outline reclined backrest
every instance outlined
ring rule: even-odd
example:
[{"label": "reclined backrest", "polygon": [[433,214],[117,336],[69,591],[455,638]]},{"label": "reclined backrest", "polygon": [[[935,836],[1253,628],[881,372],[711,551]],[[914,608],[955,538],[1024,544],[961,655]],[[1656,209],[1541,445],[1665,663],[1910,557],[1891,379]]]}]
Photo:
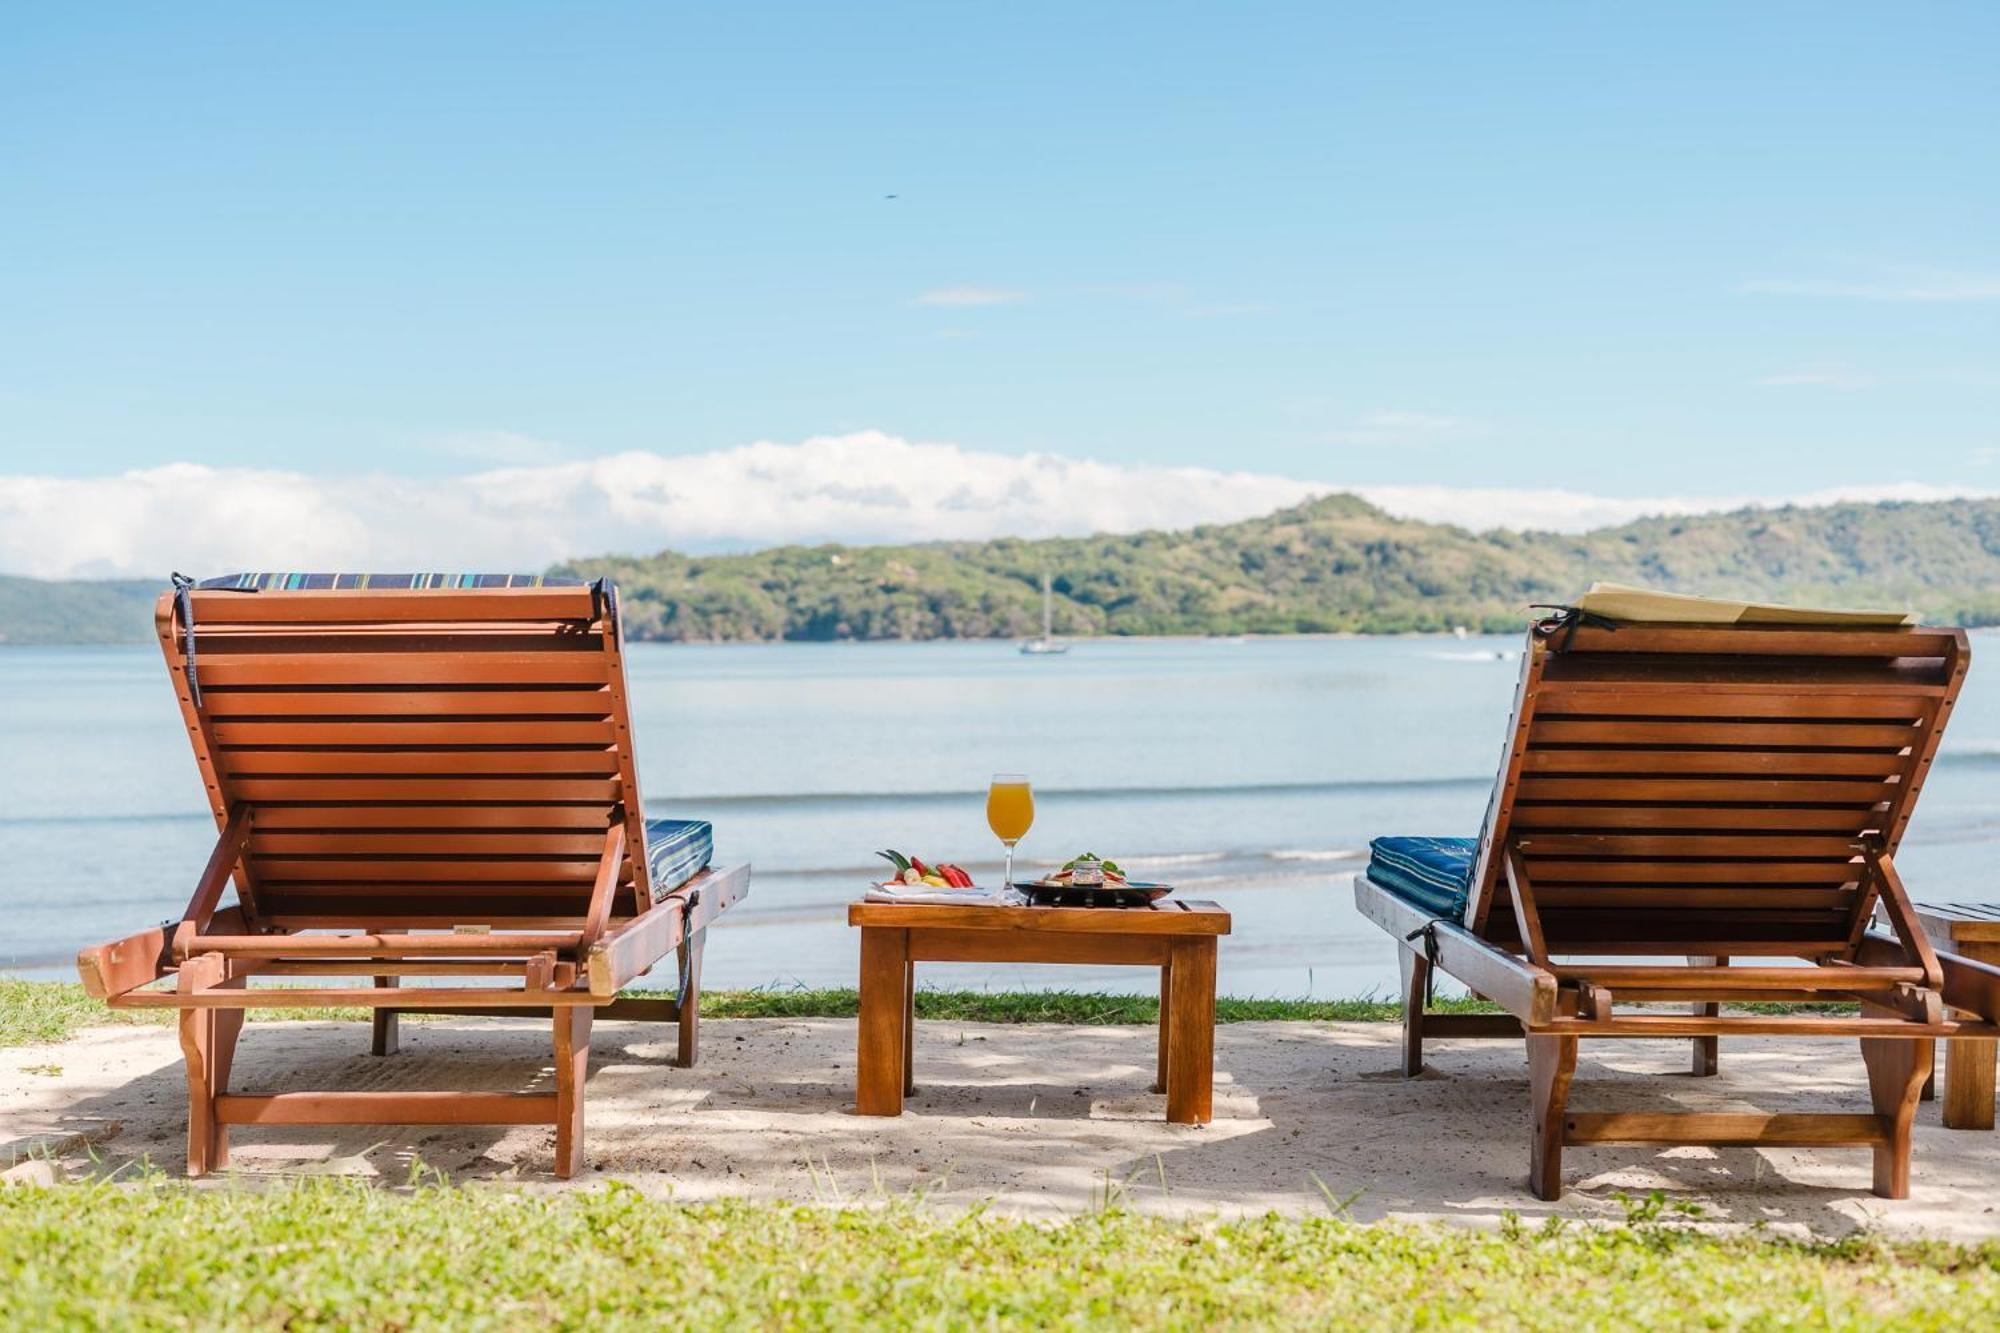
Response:
[{"label": "reclined backrest", "polygon": [[586,909],[610,820],[625,821],[627,847],[612,910],[622,916],[650,907],[644,837],[613,588],[527,576],[239,575],[169,592],[157,604],[158,632],[219,827],[239,802],[252,810],[252,835],[235,881],[250,926],[400,928],[467,926],[559,929],[575,925]]},{"label": "reclined backrest", "polygon": [[1864,840],[1892,853],[1902,836],[1969,664],[1965,634],[1955,629],[1550,623],[1530,635],[1501,773],[1483,827],[1465,924],[1500,943],[1519,941],[1503,863],[1510,844],[1523,859],[1549,950],[1572,954],[1804,954],[1843,947],[1874,901],[1860,855]]}]

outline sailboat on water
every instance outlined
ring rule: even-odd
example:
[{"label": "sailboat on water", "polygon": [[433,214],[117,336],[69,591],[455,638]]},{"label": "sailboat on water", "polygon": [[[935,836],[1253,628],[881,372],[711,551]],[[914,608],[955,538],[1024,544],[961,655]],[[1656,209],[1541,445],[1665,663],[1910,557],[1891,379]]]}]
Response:
[{"label": "sailboat on water", "polygon": [[1052,580],[1045,572],[1043,579],[1044,611],[1041,637],[1024,641],[1020,646],[1020,652],[1025,655],[1057,655],[1067,653],[1069,646],[1068,642],[1054,638],[1052,631]]}]

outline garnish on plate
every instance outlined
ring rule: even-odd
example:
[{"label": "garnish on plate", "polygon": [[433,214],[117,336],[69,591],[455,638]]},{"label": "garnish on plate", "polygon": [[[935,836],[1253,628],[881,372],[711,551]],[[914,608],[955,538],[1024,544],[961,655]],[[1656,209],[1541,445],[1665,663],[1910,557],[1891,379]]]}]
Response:
[{"label": "garnish on plate", "polygon": [[1065,887],[1122,887],[1129,881],[1120,866],[1114,861],[1100,858],[1091,852],[1086,852],[1066,862],[1060,869],[1045,877],[1042,883]]},{"label": "garnish on plate", "polygon": [[875,853],[891,863],[897,873],[884,884],[890,886],[949,888],[973,888],[973,878],[962,868],[953,863],[928,863],[914,854],[906,855],[893,848]]}]

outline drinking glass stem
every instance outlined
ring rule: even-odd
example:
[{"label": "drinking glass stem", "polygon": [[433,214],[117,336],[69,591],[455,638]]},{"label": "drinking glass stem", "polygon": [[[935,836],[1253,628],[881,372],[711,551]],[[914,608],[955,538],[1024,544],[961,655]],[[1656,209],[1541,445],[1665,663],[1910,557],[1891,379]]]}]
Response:
[{"label": "drinking glass stem", "polygon": [[1005,857],[1005,868],[1003,874],[1003,887],[1012,887],[1012,861],[1015,843],[1009,840],[1005,845],[1006,850]]}]

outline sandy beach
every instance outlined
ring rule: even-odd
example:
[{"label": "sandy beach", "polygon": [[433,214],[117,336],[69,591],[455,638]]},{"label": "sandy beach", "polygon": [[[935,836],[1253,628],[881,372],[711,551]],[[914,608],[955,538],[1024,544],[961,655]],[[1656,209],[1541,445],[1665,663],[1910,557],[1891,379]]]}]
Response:
[{"label": "sandy beach", "polygon": [[[1411,1082],[1397,1075],[1393,1024],[1245,1023],[1217,1029],[1215,1122],[1203,1128],[1164,1124],[1164,1097],[1151,1093],[1152,1029],[924,1022],[917,1034],[917,1092],[900,1120],[864,1119],[851,1113],[855,1033],[851,1021],[756,1019],[705,1023],[700,1066],[674,1068],[670,1032],[629,1022],[598,1025],[589,1080],[587,1171],[565,1185],[550,1175],[553,1131],[542,1127],[253,1128],[234,1131],[231,1170],[208,1187],[334,1173],[401,1185],[418,1163],[459,1183],[586,1190],[613,1177],[679,1200],[739,1197],[843,1203],[918,1193],[944,1207],[983,1204],[1026,1217],[1074,1213],[1112,1200],[1164,1214],[1320,1213],[1343,1204],[1354,1219],[1433,1218],[1490,1226],[1506,1215],[1617,1219],[1626,1211],[1617,1197],[1658,1189],[1701,1206],[1705,1220],[1827,1236],[1858,1231],[1978,1240],[2000,1234],[2000,1136],[1941,1129],[1935,1102],[1919,1112],[1911,1199],[1891,1202],[1871,1195],[1865,1150],[1642,1148],[1569,1149],[1564,1200],[1546,1205],[1528,1195],[1525,1064],[1514,1043],[1433,1042],[1427,1074]],[[133,1170],[143,1160],[174,1176],[184,1169],[185,1091],[173,1029],[136,1025],[90,1028],[61,1044],[0,1050],[0,1163],[51,1156],[68,1176]],[[368,1056],[366,1026],[341,1022],[253,1024],[244,1031],[235,1089],[539,1088],[551,1078],[545,1026],[511,1019],[406,1023],[400,1055]],[[1580,1061],[1574,1109],[1856,1110],[1867,1106],[1860,1061],[1851,1042],[1763,1041],[1724,1051],[1719,1078],[1687,1078],[1685,1042],[1589,1044]]]}]

